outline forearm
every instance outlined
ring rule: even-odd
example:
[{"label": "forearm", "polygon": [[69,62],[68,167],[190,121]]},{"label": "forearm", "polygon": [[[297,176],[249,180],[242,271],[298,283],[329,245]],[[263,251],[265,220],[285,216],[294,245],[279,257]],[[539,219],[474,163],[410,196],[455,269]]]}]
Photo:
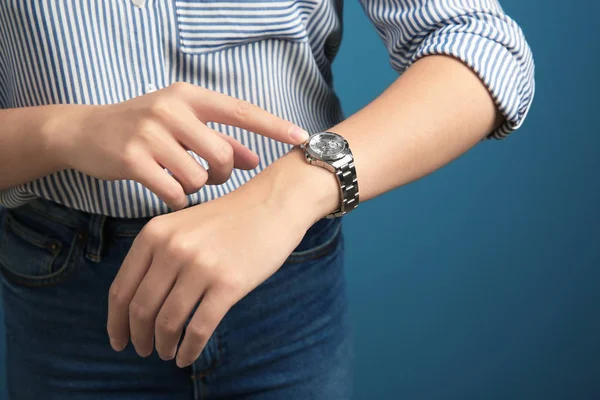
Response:
[{"label": "forearm", "polygon": [[[429,174],[456,158],[480,141],[501,122],[501,118],[487,89],[476,75],[460,61],[444,56],[429,56],[417,62],[379,97],[359,112],[331,129],[347,138],[354,155],[360,191],[360,200],[364,201]],[[261,178],[277,200],[311,213],[305,217],[312,221],[320,218],[339,206],[338,186],[332,174],[324,169],[311,166],[306,163],[299,151],[294,150],[264,171],[265,176]]]},{"label": "forearm", "polygon": [[53,135],[52,128],[54,117],[58,112],[66,112],[65,106],[45,106],[24,108],[0,110],[0,189],[4,189],[33,180],[64,168],[58,153],[56,143],[59,138],[57,135]]},{"label": "forearm", "polygon": [[476,75],[463,63],[453,58],[442,56],[430,56],[419,61],[395,82],[378,98],[359,112],[331,129],[347,138],[354,154],[359,177],[361,200],[366,200],[425,176],[455,159],[479,142],[501,122],[501,117],[487,89]]}]

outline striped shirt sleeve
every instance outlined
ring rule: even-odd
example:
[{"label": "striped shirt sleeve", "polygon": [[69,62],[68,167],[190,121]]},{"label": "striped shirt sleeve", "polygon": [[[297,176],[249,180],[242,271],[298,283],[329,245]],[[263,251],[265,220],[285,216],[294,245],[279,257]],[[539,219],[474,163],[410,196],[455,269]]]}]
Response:
[{"label": "striped shirt sleeve", "polygon": [[455,57],[470,67],[480,78],[487,87],[497,106],[505,118],[505,122],[487,137],[501,139],[521,126],[529,110],[534,93],[534,64],[531,51],[520,28],[515,21],[506,15],[496,0],[360,0],[367,15],[374,24],[379,35],[383,40],[388,50],[392,67],[400,73],[418,60],[428,55],[447,55]]}]

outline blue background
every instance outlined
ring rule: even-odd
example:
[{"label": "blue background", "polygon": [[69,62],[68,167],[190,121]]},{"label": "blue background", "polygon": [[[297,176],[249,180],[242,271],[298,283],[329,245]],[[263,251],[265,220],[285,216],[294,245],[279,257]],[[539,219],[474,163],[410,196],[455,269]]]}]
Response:
[{"label": "blue background", "polygon": [[[357,346],[356,399],[487,399],[600,399],[600,166],[600,114],[598,96],[600,89],[600,22],[600,5],[594,1],[500,0],[506,12],[521,24],[535,56],[537,89],[533,106],[522,129],[504,141],[483,143],[457,161],[430,176],[367,203],[345,220],[348,254],[347,273],[356,329]],[[385,62],[385,50],[355,1],[347,1],[345,41],[336,64],[336,85],[347,114],[357,110],[383,90],[396,76]]]},{"label": "blue background", "polygon": [[[504,142],[485,142],[455,162],[426,178],[367,203],[346,219],[347,275],[355,325],[357,356],[355,400],[420,399],[600,399],[600,178],[600,144],[599,77],[600,6],[596,2],[580,0],[500,0],[506,11],[521,24],[535,55],[537,88],[535,102],[522,129]],[[345,40],[335,64],[336,86],[347,114],[353,113],[371,100],[395,79],[384,48],[356,0],[346,2]]]}]

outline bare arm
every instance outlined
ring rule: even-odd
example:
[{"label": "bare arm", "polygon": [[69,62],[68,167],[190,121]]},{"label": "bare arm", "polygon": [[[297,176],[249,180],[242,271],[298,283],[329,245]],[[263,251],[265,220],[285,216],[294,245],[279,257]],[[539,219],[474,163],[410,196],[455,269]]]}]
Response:
[{"label": "bare arm", "polygon": [[[183,208],[187,202],[186,194],[194,193],[205,184],[219,184],[228,180],[233,168],[252,169],[258,165],[258,156],[233,138],[210,129],[204,122],[212,121],[240,127],[283,142],[297,144],[309,136],[302,129],[247,102],[185,83],[177,83],[153,93],[147,94],[118,104],[89,106],[83,105],[62,105],[4,110],[0,111],[0,173],[0,189],[18,185],[62,169],[72,168],[103,180],[132,179],[145,185],[174,209]],[[188,148],[208,161],[209,169],[205,169],[187,153]],[[173,177],[163,169],[168,168]]]},{"label": "bare arm", "polygon": [[[430,56],[419,61],[400,77],[379,97],[356,114],[331,129],[345,137],[349,142],[354,155],[360,191],[360,200],[365,201],[430,173],[458,157],[479,142],[501,122],[501,117],[488,91],[477,76],[460,61],[446,56]],[[256,179],[262,179],[266,186],[273,188],[273,195],[287,204],[297,201],[296,213],[302,218],[319,219],[339,206],[338,184],[330,172],[308,165],[298,149],[278,161]]]},{"label": "bare arm", "polygon": [[[271,275],[280,267],[313,223],[339,206],[339,187],[332,172],[307,164],[301,151],[294,149],[237,190],[211,202],[155,218],[147,224],[135,241],[111,287],[107,328],[114,349],[122,350],[130,339],[139,355],[147,356],[155,347],[163,359],[177,358],[179,367],[187,366],[197,358],[206,342],[229,308]],[[362,200],[368,199],[425,175],[457,157],[483,138],[500,120],[490,95],[477,76],[460,62],[450,58],[432,56],[419,61],[376,100],[355,115],[332,129],[347,137],[354,153]],[[202,302],[188,325],[181,347],[177,347],[185,322],[202,296]],[[189,282],[202,282],[201,288]],[[155,293],[170,293],[160,298]]]},{"label": "bare arm", "polygon": [[0,110],[0,189],[5,189],[53,173],[66,167],[58,155],[55,144],[57,137],[49,134],[48,122],[55,113],[69,111],[63,106],[44,106],[38,107],[16,109]]},{"label": "bare arm", "polygon": [[[381,96],[352,117],[329,129],[346,137],[354,154],[361,200],[369,199],[426,175],[460,156],[488,134],[501,137],[520,126],[529,108],[534,89],[532,56],[519,27],[503,13],[498,1],[412,1],[360,0],[387,45],[392,64],[402,75]],[[112,285],[109,298],[108,332],[115,350],[123,349],[130,339],[140,355],[149,355],[154,345],[163,359],[176,357],[178,366],[186,366],[195,360],[227,310],[280,267],[313,223],[339,206],[339,186],[332,172],[307,164],[300,149],[294,149],[237,190],[211,202],[155,218],[145,227],[135,241]],[[185,325],[185,333],[181,346],[177,347]],[[202,282],[202,287],[193,287],[189,282]],[[156,293],[171,293],[158,299]],[[189,326],[184,324],[193,311]]]}]

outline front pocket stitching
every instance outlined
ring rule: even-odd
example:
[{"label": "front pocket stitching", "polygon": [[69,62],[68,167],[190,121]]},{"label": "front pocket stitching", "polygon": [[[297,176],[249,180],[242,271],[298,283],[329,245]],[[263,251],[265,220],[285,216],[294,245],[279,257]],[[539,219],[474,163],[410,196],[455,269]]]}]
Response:
[{"label": "front pocket stitching", "polygon": [[[176,1],[175,8],[177,23],[177,30],[179,43],[181,47],[181,51],[185,54],[194,55],[210,54],[233,48],[247,44],[254,43],[269,39],[274,40],[280,40],[298,43],[305,43],[309,40],[305,25],[304,28],[304,34],[298,37],[291,36],[287,37],[285,36],[261,37],[260,35],[246,39],[240,38],[240,42],[226,43],[207,50],[205,46],[199,45],[200,49],[191,49],[189,45],[190,39],[184,38],[185,27],[195,27],[194,23],[187,22],[183,22],[181,18],[189,16],[182,14],[182,10],[185,6],[186,1]],[[303,12],[296,8],[292,11],[298,14],[297,22],[284,30],[281,35],[292,33],[300,27],[304,25],[303,21],[309,17],[303,18]],[[255,30],[259,34],[269,27],[275,28],[279,24],[275,21],[263,26],[264,30]],[[195,15],[202,16],[201,12],[207,9],[206,7],[199,7],[192,10],[198,13]],[[199,4],[195,2],[190,2],[193,4]],[[263,2],[268,4],[270,2]],[[242,14],[240,17],[244,17]]]},{"label": "front pocket stitching", "polygon": [[341,231],[342,224],[340,222],[335,229],[333,234],[324,242],[313,248],[299,252],[295,252],[291,253],[285,263],[288,264],[295,264],[302,263],[315,260],[327,255],[330,250],[335,246],[340,235]]},{"label": "front pocket stitching", "polygon": [[64,225],[68,227],[74,228],[78,225],[73,223],[71,221],[55,215],[57,213],[53,213],[39,206],[37,200],[35,200],[25,204],[23,207],[27,207],[29,212],[30,211],[36,214],[40,217],[46,219],[52,220],[54,222]]},{"label": "front pocket stitching", "polygon": [[[7,214],[5,223],[7,230],[11,229],[13,233],[23,240],[32,244],[43,250],[50,252],[55,258],[60,252],[62,245],[59,241],[51,238],[47,239],[39,239],[44,237],[32,230],[23,226],[24,225],[9,214]],[[56,246],[56,249],[48,248],[48,244]]]},{"label": "front pocket stitching", "polygon": [[[36,286],[36,287],[53,285],[64,279],[73,268],[75,257],[74,253],[76,250],[77,237],[75,236],[71,243],[70,249],[62,266],[58,270],[53,273],[42,276],[34,276],[21,274],[16,272],[8,267],[5,259],[0,259],[0,268],[4,269],[12,278],[17,283],[28,286]],[[54,258],[52,262],[56,259]]]},{"label": "front pocket stitching", "polygon": [[[46,247],[42,245],[34,239],[30,237],[21,228],[20,235],[17,228],[16,230],[17,223],[15,223],[13,218],[8,214],[7,214],[5,222],[6,229],[4,235],[2,235],[1,247],[8,246],[8,234],[13,234],[18,237],[22,240],[27,242],[37,247],[41,250],[49,251]],[[49,254],[49,260],[41,265],[41,270],[49,270],[57,256],[53,254]],[[0,263],[4,262],[7,265],[10,261],[5,257],[3,252],[0,252]],[[9,268],[5,266],[5,270]],[[28,236],[27,237],[23,237],[22,235]],[[60,248],[60,242],[58,246]]]}]

